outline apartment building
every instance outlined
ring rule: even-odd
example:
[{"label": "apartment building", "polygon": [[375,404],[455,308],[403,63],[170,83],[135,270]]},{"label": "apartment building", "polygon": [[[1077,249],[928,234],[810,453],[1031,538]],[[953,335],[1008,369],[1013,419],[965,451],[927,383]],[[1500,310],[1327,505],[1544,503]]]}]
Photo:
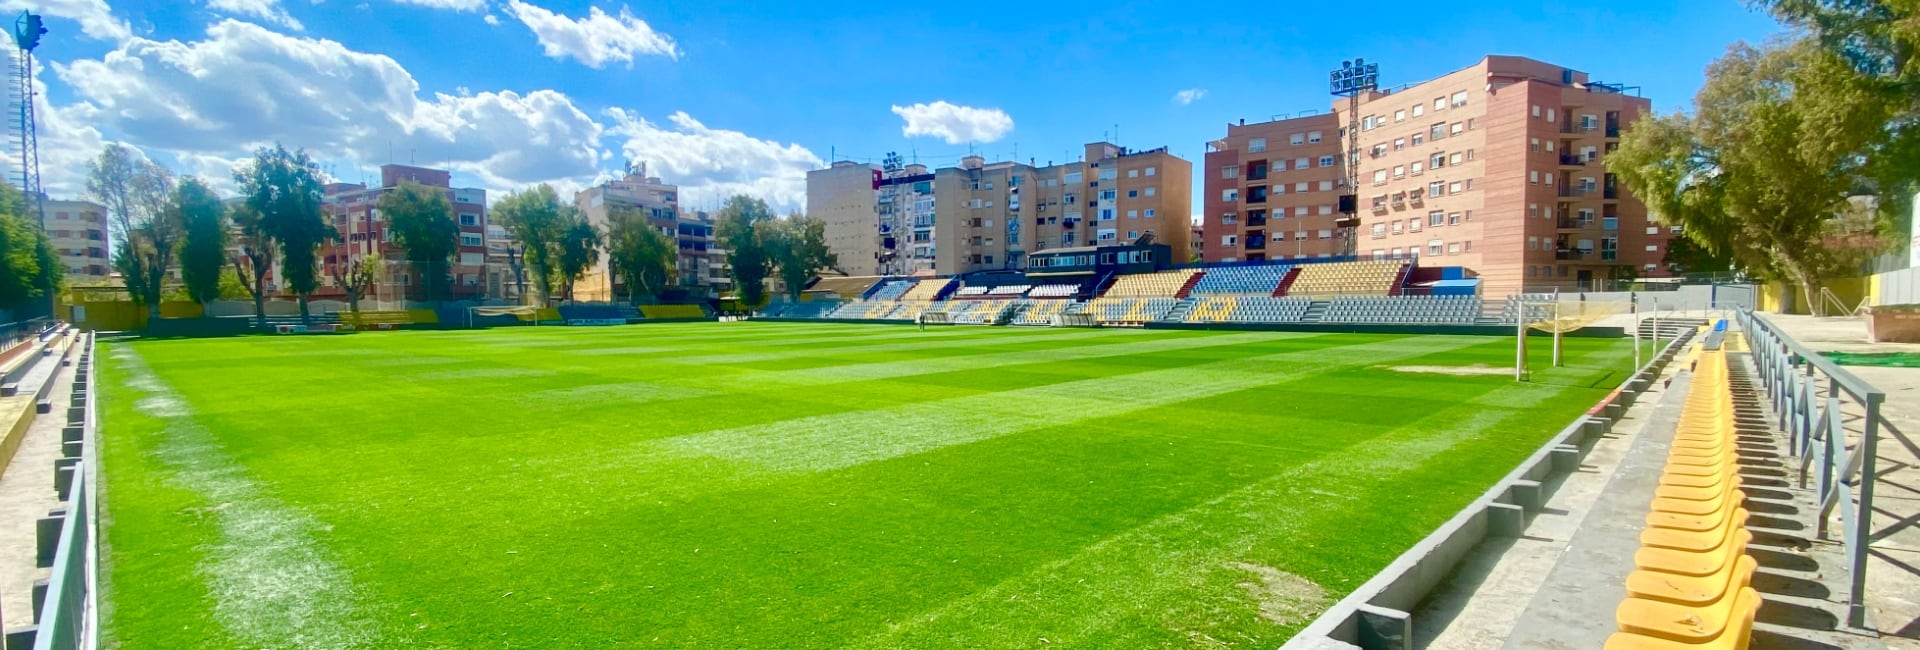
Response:
[{"label": "apartment building", "polygon": [[65,277],[67,282],[96,282],[108,279],[113,270],[107,250],[108,218],[105,207],[89,201],[71,200],[45,200],[42,227],[65,269]]},{"label": "apartment building", "polygon": [[718,247],[714,216],[709,212],[682,208],[676,227],[678,285],[695,297],[715,297],[732,289],[732,282],[724,251]]},{"label": "apartment building", "polygon": [[[1276,194],[1275,159],[1289,159],[1286,174],[1302,174],[1294,165],[1303,157],[1315,163],[1330,155],[1337,164],[1347,158],[1338,135],[1346,128],[1358,139],[1359,157],[1343,161],[1357,168],[1359,225],[1354,252],[1364,257],[1418,256],[1426,265],[1467,267],[1482,277],[1484,295],[1499,296],[1522,291],[1598,288],[1606,280],[1668,276],[1664,258],[1671,232],[1649,221],[1646,207],[1623,189],[1606,167],[1622,128],[1651,111],[1650,100],[1630,94],[1630,88],[1591,81],[1586,73],[1521,57],[1489,56],[1469,67],[1426,82],[1369,93],[1360,97],[1357,124],[1349,124],[1346,99],[1335,100],[1329,113],[1251,125],[1229,125],[1227,137],[1212,144],[1208,155],[1206,222],[1209,260],[1298,258],[1337,254],[1344,248],[1337,232],[1322,240],[1317,228],[1279,227],[1288,237],[1283,246],[1273,224],[1278,208],[1268,207],[1264,230],[1249,224],[1261,184],[1251,179],[1259,163],[1267,164],[1269,203]],[[1321,178],[1287,178],[1288,187],[1318,186]],[[1337,189],[1347,175],[1336,166],[1326,175]]]},{"label": "apartment building", "polygon": [[907,163],[891,153],[881,165],[838,161],[825,169],[808,171],[807,215],[823,219],[827,243],[849,275],[903,275],[933,270],[935,263],[935,217],[934,176],[925,165]]},{"label": "apartment building", "polygon": [[1180,251],[1190,247],[1191,164],[1162,148],[1137,152],[1104,142],[1086,145],[1083,160],[1058,164],[1008,161],[989,163],[979,156],[964,157],[958,166],[928,171],[925,166],[901,164],[895,156],[878,166],[843,161],[809,173],[808,214],[825,220],[829,243],[849,275],[932,273],[954,274],[980,270],[1022,268],[1026,256],[1045,249],[1134,240],[1148,234]]},{"label": "apartment building", "polygon": [[1260,123],[1229,125],[1227,137],[1209,144],[1204,163],[1203,230],[1206,261],[1215,262],[1316,258],[1336,255],[1343,249],[1342,234],[1335,228],[1340,194],[1345,194],[1345,168],[1341,165],[1340,120],[1335,114],[1326,113]]},{"label": "apartment building", "polygon": [[456,300],[476,300],[486,297],[489,279],[485,190],[476,188],[453,188],[450,171],[407,165],[389,164],[381,166],[381,185],[371,188],[359,183],[330,183],[323,188],[323,212],[341,236],[341,241],[323,247],[321,256],[323,285],[315,296],[342,300],[346,291],[332,283],[335,268],[372,255],[379,255],[383,267],[376,282],[362,297],[383,302],[394,302],[425,299],[418,272],[406,260],[406,254],[395,242],[377,207],[379,200],[407,180],[445,193],[450,199],[458,229],[458,249],[450,269],[452,280],[449,298]]},{"label": "apartment building", "polygon": [[[575,203],[594,227],[604,233],[608,226],[609,214],[617,210],[634,210],[645,216],[649,224],[672,240],[677,239],[681,213],[677,186],[647,175],[645,162],[630,167],[625,176],[575,193]],[[610,301],[627,297],[625,289],[611,273],[607,256],[603,255],[573,286],[573,298],[578,301]]]}]

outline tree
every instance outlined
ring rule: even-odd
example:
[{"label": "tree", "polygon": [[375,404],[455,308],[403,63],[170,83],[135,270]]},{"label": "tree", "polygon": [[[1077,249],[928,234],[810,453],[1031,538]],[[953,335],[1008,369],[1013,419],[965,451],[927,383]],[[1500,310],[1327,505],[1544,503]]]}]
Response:
[{"label": "tree", "polygon": [[1663,261],[1666,265],[1676,268],[1678,273],[1693,274],[1716,274],[1727,273],[1733,270],[1733,263],[1730,257],[1724,255],[1716,254],[1685,236],[1670,239]]},{"label": "tree", "polygon": [[406,252],[406,258],[420,275],[425,301],[432,302],[443,300],[449,283],[451,262],[458,249],[459,229],[454,219],[452,205],[445,193],[407,180],[378,200],[377,208],[387,223],[395,243]]},{"label": "tree", "polygon": [[1917,178],[1915,170],[1920,168],[1920,55],[1920,3],[1913,0],[1749,0],[1750,5],[1764,8],[1786,24],[1810,35],[1816,45],[1839,59],[1841,66],[1836,72],[1852,76],[1851,85],[1895,107],[1864,161],[1872,184],[1870,191],[1878,196],[1879,218],[1909,217]]},{"label": "tree", "polygon": [[266,278],[277,258],[275,253],[277,244],[265,227],[260,214],[249,205],[243,203],[233,207],[228,216],[235,227],[238,252],[232,259],[232,269],[254,303],[256,327],[265,329],[265,311],[264,304],[267,293]]},{"label": "tree", "polygon": [[64,268],[43,231],[28,213],[24,195],[11,185],[0,183],[0,308],[17,311],[43,301],[58,292]]},{"label": "tree", "polygon": [[558,244],[558,250],[553,252],[557,262],[557,270],[564,285],[564,298],[569,301],[573,300],[574,286],[584,275],[587,269],[599,262],[599,248],[602,242],[601,234],[578,209],[570,205],[562,206],[561,215],[565,228]]},{"label": "tree", "polygon": [[203,306],[203,315],[208,304],[221,297],[221,284],[226,263],[229,236],[226,208],[210,186],[196,178],[188,177],[175,188],[168,209],[181,226],[183,235],[178,252],[182,281],[189,299]]},{"label": "tree", "polygon": [[1709,68],[1707,81],[1696,98],[1696,114],[1652,117],[1640,120],[1627,131],[1608,165],[1664,222],[1685,226],[1684,234],[1712,254],[1725,256],[1759,276],[1799,284],[1808,306],[1826,279],[1857,273],[1860,264],[1883,246],[1884,223],[1847,217],[1855,210],[1849,198],[1871,184],[1872,155],[1896,106],[1868,80],[1845,73],[1845,61],[1807,40],[1759,48],[1738,44]]},{"label": "tree", "polygon": [[797,301],[807,281],[821,270],[837,266],[838,260],[825,242],[824,221],[819,218],[796,214],[768,223],[763,241],[768,259],[777,271],[790,299]]},{"label": "tree", "polygon": [[351,311],[357,314],[360,310],[359,303],[367,289],[378,281],[382,260],[376,255],[367,255],[347,260],[339,260],[329,267],[329,272],[335,284],[341,287],[345,293]]},{"label": "tree", "polygon": [[611,272],[619,279],[626,289],[629,302],[638,303],[643,296],[653,296],[673,282],[677,268],[677,250],[674,242],[658,229],[652,226],[642,212],[631,208],[613,208],[609,210],[606,238],[607,255]]},{"label": "tree", "polygon": [[511,193],[494,206],[493,214],[521,247],[519,255],[534,283],[540,306],[546,306],[550,298],[556,269],[558,243],[565,234],[566,224],[562,219],[562,206],[555,191],[548,184],[542,184],[521,192]]},{"label": "tree", "polygon": [[321,170],[304,150],[288,151],[283,145],[277,144],[271,148],[261,147],[250,164],[234,172],[234,177],[241,187],[241,193],[248,206],[259,215],[259,226],[279,247],[282,277],[286,288],[297,295],[303,323],[310,321],[309,297],[319,284],[317,250],[320,245],[337,237],[337,233],[325,218],[322,211],[323,183]]},{"label": "tree", "polygon": [[716,231],[721,245],[728,250],[727,257],[738,297],[749,310],[758,308],[766,302],[765,280],[774,267],[765,250],[762,232],[774,218],[765,202],[759,199],[742,195],[736,195],[728,199],[716,217]]},{"label": "tree", "polygon": [[148,308],[150,317],[158,317],[162,290],[183,229],[177,214],[168,210],[174,180],[168,170],[146,159],[135,150],[119,144],[109,144],[89,166],[85,185],[87,193],[106,207],[112,221],[114,248],[113,265],[121,274],[133,303]]}]

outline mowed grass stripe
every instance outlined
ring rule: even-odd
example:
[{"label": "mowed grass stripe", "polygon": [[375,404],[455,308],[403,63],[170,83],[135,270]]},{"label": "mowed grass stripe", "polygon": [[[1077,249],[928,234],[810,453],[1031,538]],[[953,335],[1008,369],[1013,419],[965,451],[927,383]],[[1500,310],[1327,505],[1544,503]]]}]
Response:
[{"label": "mowed grass stripe", "polygon": [[[211,546],[200,548],[197,570],[206,577],[213,616],[235,637],[256,648],[371,648],[380,645],[380,626],[365,613],[350,575],[333,561],[317,537],[326,525],[278,500],[223,449],[212,434],[195,421],[190,405],[153,373],[131,346],[116,346],[110,353],[124,386],[137,396],[134,409],[158,420],[157,443],[152,448],[154,459],[168,469],[167,484],[199,496],[203,504],[196,515],[216,529]],[[121,639],[131,646],[145,645],[141,639]]]},{"label": "mowed grass stripe", "polygon": [[989,347],[1036,342],[1054,342],[1118,336],[1137,336],[1146,330],[1090,330],[1067,332],[1040,330],[961,337],[948,337],[933,341],[921,340],[907,340],[895,343],[846,345],[837,347],[799,346],[783,351],[665,357],[660,360],[689,365],[717,365],[755,363],[805,357],[828,357],[846,354],[919,351],[956,348]]},{"label": "mowed grass stripe", "polygon": [[1361,343],[1307,352],[1286,352],[1169,369],[1151,370],[880,409],[854,411],[661,439],[658,451],[735,461],[778,472],[823,471],[970,442],[1089,417],[1130,412],[1289,380],[1351,366],[1386,362],[1483,343],[1484,339],[1461,337],[1432,337]]},{"label": "mowed grass stripe", "polygon": [[[1491,408],[1466,403],[1440,410],[1285,470],[1263,480],[1092,544],[1083,550],[921,614],[848,648],[967,647],[1027,647],[1026,639],[1046,638],[1054,646],[1156,647],[1171,644],[1268,648],[1285,640],[1321,609],[1339,599],[1485,488],[1481,481],[1459,484],[1445,479],[1454,463],[1469,462],[1509,468],[1565,422],[1531,421],[1532,408]],[[1538,406],[1567,392],[1564,388],[1479,380],[1478,400]],[[1441,492],[1446,498],[1421,502],[1405,496]],[[1295,589],[1293,593],[1261,593],[1275,587]],[[1570,419],[1579,411],[1577,402],[1564,409]],[[1278,575],[1305,579],[1272,581]],[[1477,457],[1461,458],[1469,447]]]},{"label": "mowed grass stripe", "polygon": [[1181,338],[1161,338],[1139,341],[1106,342],[1102,341],[1068,347],[1002,352],[988,352],[966,356],[922,358],[760,372],[750,376],[755,390],[765,390],[768,384],[795,386],[816,386],[856,381],[867,381],[954,372],[978,371],[986,369],[1127,356],[1155,354],[1223,346],[1252,345],[1290,338],[1308,338],[1321,335],[1311,334],[1240,333],[1236,334],[1214,334]]}]

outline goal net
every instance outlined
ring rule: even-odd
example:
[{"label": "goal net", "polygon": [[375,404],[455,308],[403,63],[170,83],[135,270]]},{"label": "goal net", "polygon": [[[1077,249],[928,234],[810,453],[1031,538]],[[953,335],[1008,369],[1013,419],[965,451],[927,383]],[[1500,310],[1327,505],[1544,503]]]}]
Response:
[{"label": "goal net", "polygon": [[1510,303],[1511,319],[1516,325],[1516,351],[1515,378],[1524,382],[1531,376],[1528,367],[1528,350],[1529,330],[1552,334],[1552,351],[1551,366],[1558,367],[1563,366],[1562,341],[1564,335],[1612,321],[1629,322],[1633,311],[1632,299],[1595,299],[1584,295],[1528,294],[1513,297]]}]

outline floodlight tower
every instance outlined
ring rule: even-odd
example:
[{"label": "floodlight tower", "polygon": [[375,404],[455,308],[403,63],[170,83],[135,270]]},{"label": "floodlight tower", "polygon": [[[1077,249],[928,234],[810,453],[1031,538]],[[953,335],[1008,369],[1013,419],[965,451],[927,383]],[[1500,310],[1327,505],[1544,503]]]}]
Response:
[{"label": "floodlight tower", "polygon": [[1357,230],[1360,224],[1358,215],[1357,192],[1359,177],[1360,148],[1359,137],[1361,132],[1358,112],[1359,96],[1378,89],[1378,66],[1356,58],[1342,63],[1341,68],[1330,71],[1330,94],[1348,99],[1348,116],[1341,134],[1346,150],[1346,185],[1338,201],[1340,213],[1335,222],[1343,255],[1350,256],[1357,254]]},{"label": "floodlight tower", "polygon": [[37,147],[35,104],[36,91],[33,78],[33,52],[46,32],[41,16],[23,10],[15,24],[13,35],[17,46],[16,65],[13,74],[17,90],[15,96],[19,104],[14,120],[18,130],[21,190],[32,203],[36,224],[44,228],[44,195],[41,184]]}]

